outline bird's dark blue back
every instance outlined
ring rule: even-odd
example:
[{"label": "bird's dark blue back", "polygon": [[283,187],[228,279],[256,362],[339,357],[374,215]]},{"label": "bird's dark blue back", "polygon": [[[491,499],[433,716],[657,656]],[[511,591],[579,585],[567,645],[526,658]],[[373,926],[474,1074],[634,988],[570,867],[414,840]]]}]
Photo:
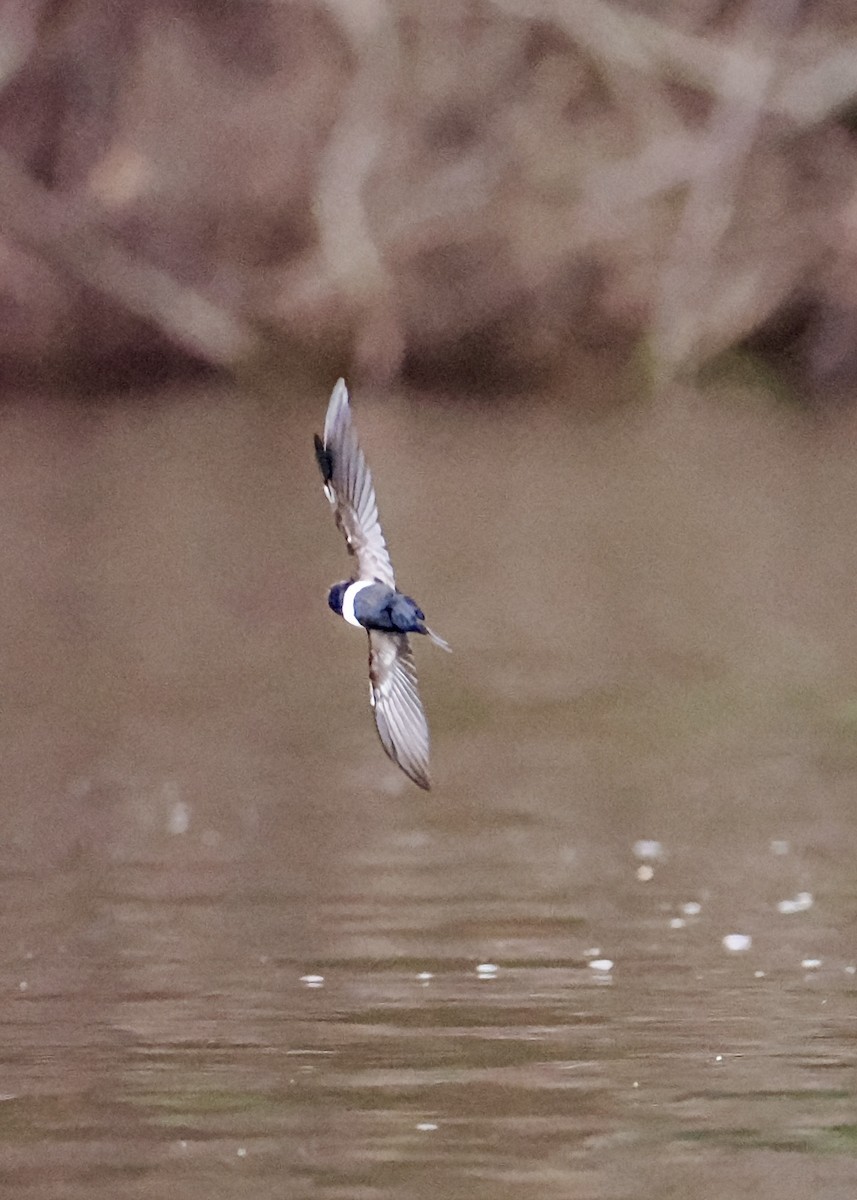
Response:
[{"label": "bird's dark blue back", "polygon": [[375,584],[363,589],[356,595],[354,603],[354,616],[366,629],[375,629],[387,632],[424,632],[424,614],[413,599],[382,584]]}]

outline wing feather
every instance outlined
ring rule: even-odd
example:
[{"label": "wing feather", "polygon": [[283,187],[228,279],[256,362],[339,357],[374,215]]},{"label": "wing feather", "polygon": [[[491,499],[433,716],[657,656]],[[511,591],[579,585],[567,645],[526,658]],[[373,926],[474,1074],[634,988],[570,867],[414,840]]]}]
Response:
[{"label": "wing feather", "polygon": [[369,667],[373,709],[376,726],[381,742],[387,754],[415,783],[426,790],[431,787],[428,772],[429,754],[429,731],[418,688],[418,680],[408,635],[369,631]]},{"label": "wing feather", "polygon": [[315,437],[316,455],[324,478],[325,492],[334,510],[335,519],[345,538],[350,553],[356,558],[358,579],[377,579],[391,587],[395,588],[395,578],[389,554],[381,528],[372,478],[353,426],[347,388],[343,379],[339,379],[333,389],[326,416],[323,440]]}]

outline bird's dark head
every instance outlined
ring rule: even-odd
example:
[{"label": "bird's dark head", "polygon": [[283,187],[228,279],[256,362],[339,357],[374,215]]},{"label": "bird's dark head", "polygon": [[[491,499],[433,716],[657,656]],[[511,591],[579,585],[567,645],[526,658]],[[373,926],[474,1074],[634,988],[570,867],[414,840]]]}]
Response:
[{"label": "bird's dark head", "polygon": [[343,599],[346,591],[353,581],[352,579],[334,584],[330,589],[328,599],[329,606],[337,615],[342,615]]}]

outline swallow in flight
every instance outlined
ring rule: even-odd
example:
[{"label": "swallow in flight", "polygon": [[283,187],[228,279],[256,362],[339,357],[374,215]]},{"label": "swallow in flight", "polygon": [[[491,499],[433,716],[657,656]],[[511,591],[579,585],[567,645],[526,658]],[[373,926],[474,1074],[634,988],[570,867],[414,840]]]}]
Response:
[{"label": "swallow in flight", "polygon": [[324,482],[324,490],[354,562],[353,578],[332,585],[328,598],[329,607],[349,623],[368,631],[370,699],[379,738],[388,756],[420,787],[428,791],[429,731],[421,700],[409,634],[425,635],[439,647],[449,651],[449,645],[426,625],[424,614],[415,601],[397,589],[387,546],[381,529],[373,482],[352,423],[348,393],[344,380],[340,379],[333,389],[327,411],[323,438],[315,435],[315,451]]}]

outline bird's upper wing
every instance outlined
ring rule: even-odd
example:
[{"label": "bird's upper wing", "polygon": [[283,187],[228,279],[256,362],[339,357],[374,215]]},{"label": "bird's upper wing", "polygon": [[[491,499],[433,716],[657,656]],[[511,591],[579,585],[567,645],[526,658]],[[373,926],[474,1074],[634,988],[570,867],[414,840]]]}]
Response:
[{"label": "bird's upper wing", "polygon": [[413,781],[425,790],[431,788],[428,773],[429,749],[429,733],[425,713],[421,702],[413,656],[407,635],[374,631],[369,631],[369,665],[372,703],[377,731],[386,753]]},{"label": "bird's upper wing", "polygon": [[358,579],[378,579],[392,588],[396,587],[394,573],[379,521],[376,498],[371,476],[352,424],[348,393],[344,380],[340,379],[333,389],[326,416],[323,440],[315,436],[316,455],[324,478],[325,492],[333,507],[337,524],[344,534],[350,553],[356,557]]}]

